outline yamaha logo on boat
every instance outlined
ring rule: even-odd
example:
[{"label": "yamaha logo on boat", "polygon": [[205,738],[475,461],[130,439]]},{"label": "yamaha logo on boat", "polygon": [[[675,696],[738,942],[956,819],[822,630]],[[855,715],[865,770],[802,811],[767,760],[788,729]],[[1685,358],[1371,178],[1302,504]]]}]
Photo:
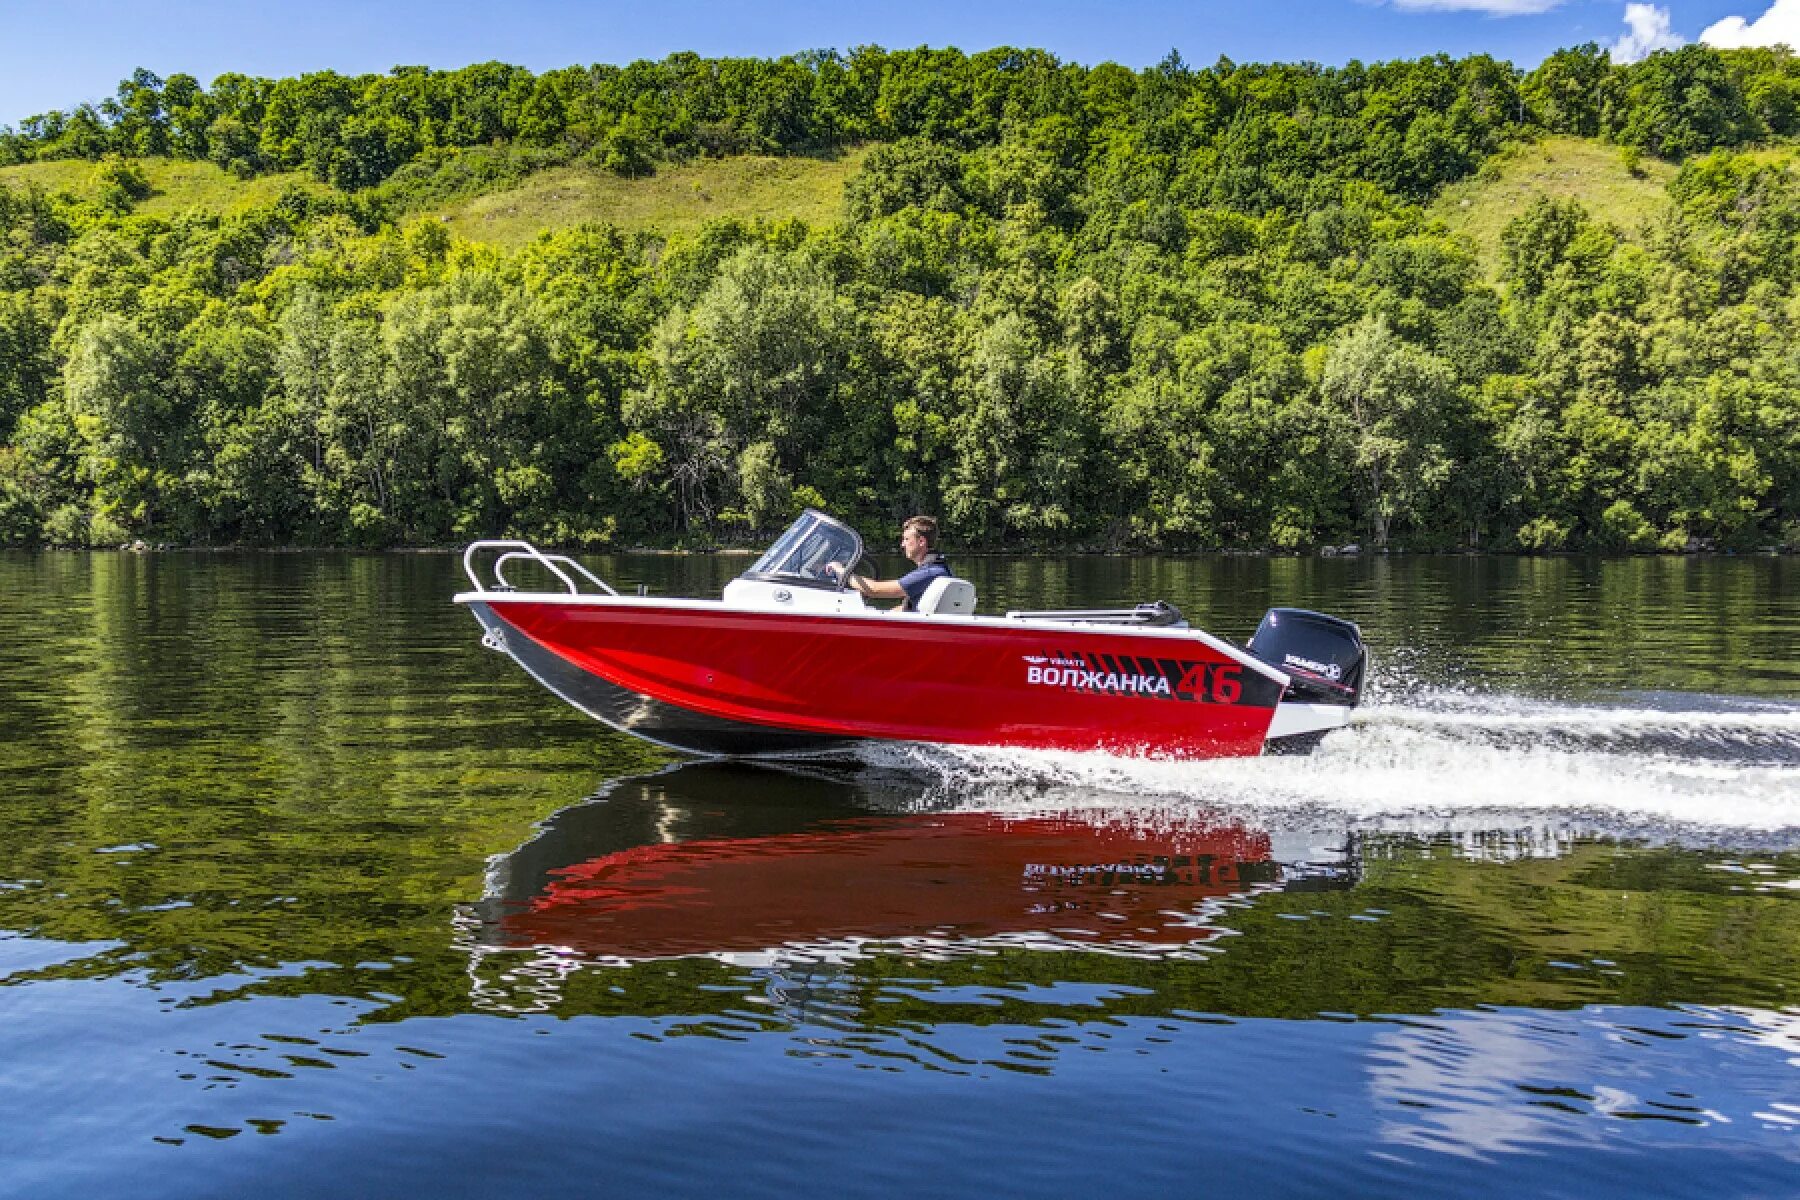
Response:
[{"label": "yamaha logo on boat", "polygon": [[1048,687],[1088,694],[1130,696],[1191,702],[1234,704],[1244,699],[1242,667],[1234,663],[1201,663],[1135,656],[1050,654],[1024,656],[1026,685]]}]

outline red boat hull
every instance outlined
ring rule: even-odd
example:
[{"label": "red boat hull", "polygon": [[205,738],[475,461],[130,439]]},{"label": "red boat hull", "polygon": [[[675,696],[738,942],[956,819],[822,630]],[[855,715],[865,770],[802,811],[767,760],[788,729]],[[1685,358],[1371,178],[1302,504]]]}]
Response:
[{"label": "red boat hull", "polygon": [[467,601],[486,627],[525,668],[565,699],[611,725],[675,748],[702,754],[796,753],[873,739],[1196,757],[1255,755],[1262,750],[1284,681],[1200,634],[1065,628],[998,619],[950,621],[752,611],[701,602],[486,596]]}]

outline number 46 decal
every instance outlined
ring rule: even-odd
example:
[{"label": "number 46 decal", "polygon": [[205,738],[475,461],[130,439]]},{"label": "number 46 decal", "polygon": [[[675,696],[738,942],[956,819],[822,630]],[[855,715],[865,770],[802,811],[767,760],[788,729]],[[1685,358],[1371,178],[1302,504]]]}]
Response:
[{"label": "number 46 decal", "polygon": [[1186,693],[1196,699],[1224,704],[1238,703],[1243,691],[1242,666],[1234,663],[1206,663],[1202,664],[1188,664],[1176,687],[1177,694]]}]

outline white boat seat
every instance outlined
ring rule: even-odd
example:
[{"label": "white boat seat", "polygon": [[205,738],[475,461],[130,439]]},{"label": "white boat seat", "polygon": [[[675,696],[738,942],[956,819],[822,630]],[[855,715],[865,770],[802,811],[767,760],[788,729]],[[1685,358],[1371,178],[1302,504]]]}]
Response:
[{"label": "white boat seat", "polygon": [[925,590],[917,606],[917,611],[923,615],[967,615],[973,613],[976,602],[976,590],[968,580],[945,576],[933,580]]}]

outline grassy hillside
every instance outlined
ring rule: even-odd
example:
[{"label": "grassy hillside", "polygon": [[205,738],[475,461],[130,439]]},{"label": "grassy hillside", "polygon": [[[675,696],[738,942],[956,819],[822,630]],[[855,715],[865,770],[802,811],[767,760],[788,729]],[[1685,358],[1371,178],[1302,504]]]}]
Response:
[{"label": "grassy hillside", "polygon": [[[511,249],[527,243],[540,231],[600,220],[628,230],[652,229],[665,233],[689,232],[718,217],[778,220],[795,217],[817,226],[840,220],[844,184],[862,165],[868,146],[829,159],[749,156],[663,167],[652,176],[630,180],[586,166],[554,167],[474,195],[419,205],[418,213],[438,216],[465,238]],[[1498,273],[1501,230],[1538,194],[1575,199],[1632,237],[1662,211],[1676,166],[1647,157],[1629,171],[1617,147],[1595,140],[1553,136],[1496,159],[1478,176],[1446,188],[1430,209],[1452,229],[1473,239],[1490,276]],[[154,189],[137,211],[166,216],[194,207],[223,213],[274,200],[289,186],[325,192],[328,188],[300,171],[241,180],[210,163],[147,159],[138,163]],[[0,168],[0,185],[24,186],[28,182],[81,194],[94,188],[95,165],[84,161],[59,161]],[[1793,160],[1794,148],[1752,152],[1759,158]]]},{"label": "grassy hillside", "polygon": [[[858,148],[831,159],[743,157],[664,167],[651,177],[628,179],[588,167],[570,166],[542,170],[513,185],[447,202],[420,206],[419,213],[438,216],[465,238],[512,248],[530,241],[539,231],[595,221],[609,222],[628,230],[653,229],[666,233],[695,230],[708,220],[723,217],[778,219],[798,218],[816,226],[839,220],[844,183],[859,169],[868,149]],[[166,216],[195,207],[222,213],[275,200],[287,187],[329,190],[302,172],[240,180],[210,163],[148,159],[138,163],[154,190],[136,211]],[[22,187],[30,183],[79,195],[93,191],[96,165],[83,161],[59,161],[0,168],[0,184]]]},{"label": "grassy hillside", "polygon": [[[137,161],[153,192],[136,206],[136,211],[149,215],[170,216],[194,207],[224,213],[275,201],[286,189],[296,186],[323,193],[330,189],[303,172],[279,173],[241,180],[212,163],[152,158]],[[94,190],[95,163],[81,160],[61,160],[0,168],[0,185],[23,187],[33,182],[49,191],[69,191],[79,196]]]},{"label": "grassy hillside", "polygon": [[1635,174],[1627,169],[1619,148],[1596,140],[1552,136],[1497,160],[1477,176],[1445,188],[1431,208],[1454,231],[1472,237],[1490,276],[1498,273],[1502,229],[1540,193],[1558,199],[1576,199],[1595,215],[1633,236],[1667,204],[1666,186],[1674,177],[1678,168],[1655,159],[1643,157]]},{"label": "grassy hillside", "polygon": [[[586,166],[556,166],[473,195],[418,203],[415,212],[439,217],[465,238],[511,249],[527,243],[540,231],[603,220],[629,231],[691,232],[713,218],[799,219],[818,227],[841,219],[843,185],[859,170],[870,148],[865,145],[832,158],[746,156],[663,167],[653,176],[629,179]],[[1537,194],[1574,199],[1633,238],[1663,210],[1676,166],[1646,157],[1631,171],[1617,147],[1594,139],[1550,137],[1499,156],[1477,176],[1446,188],[1431,206],[1432,214],[1474,241],[1490,277],[1499,273],[1501,231]],[[224,213],[272,201],[290,187],[325,192],[331,189],[300,171],[241,180],[210,163],[145,158],[137,163],[154,189],[136,210],[165,217],[193,207]],[[95,163],[65,160],[0,168],[0,186],[35,184],[80,195],[94,190]],[[1792,146],[1748,152],[1755,159],[1790,162],[1799,154]]]},{"label": "grassy hillside", "polygon": [[797,218],[813,225],[833,224],[841,217],[843,184],[859,169],[867,150],[862,147],[834,159],[742,157],[663,167],[651,177],[630,180],[586,167],[560,167],[536,173],[520,184],[425,211],[443,217],[451,228],[468,239],[512,248],[526,243],[540,231],[596,221],[608,222],[627,230],[652,229],[666,234],[695,230],[708,220],[724,217],[778,219]]}]

